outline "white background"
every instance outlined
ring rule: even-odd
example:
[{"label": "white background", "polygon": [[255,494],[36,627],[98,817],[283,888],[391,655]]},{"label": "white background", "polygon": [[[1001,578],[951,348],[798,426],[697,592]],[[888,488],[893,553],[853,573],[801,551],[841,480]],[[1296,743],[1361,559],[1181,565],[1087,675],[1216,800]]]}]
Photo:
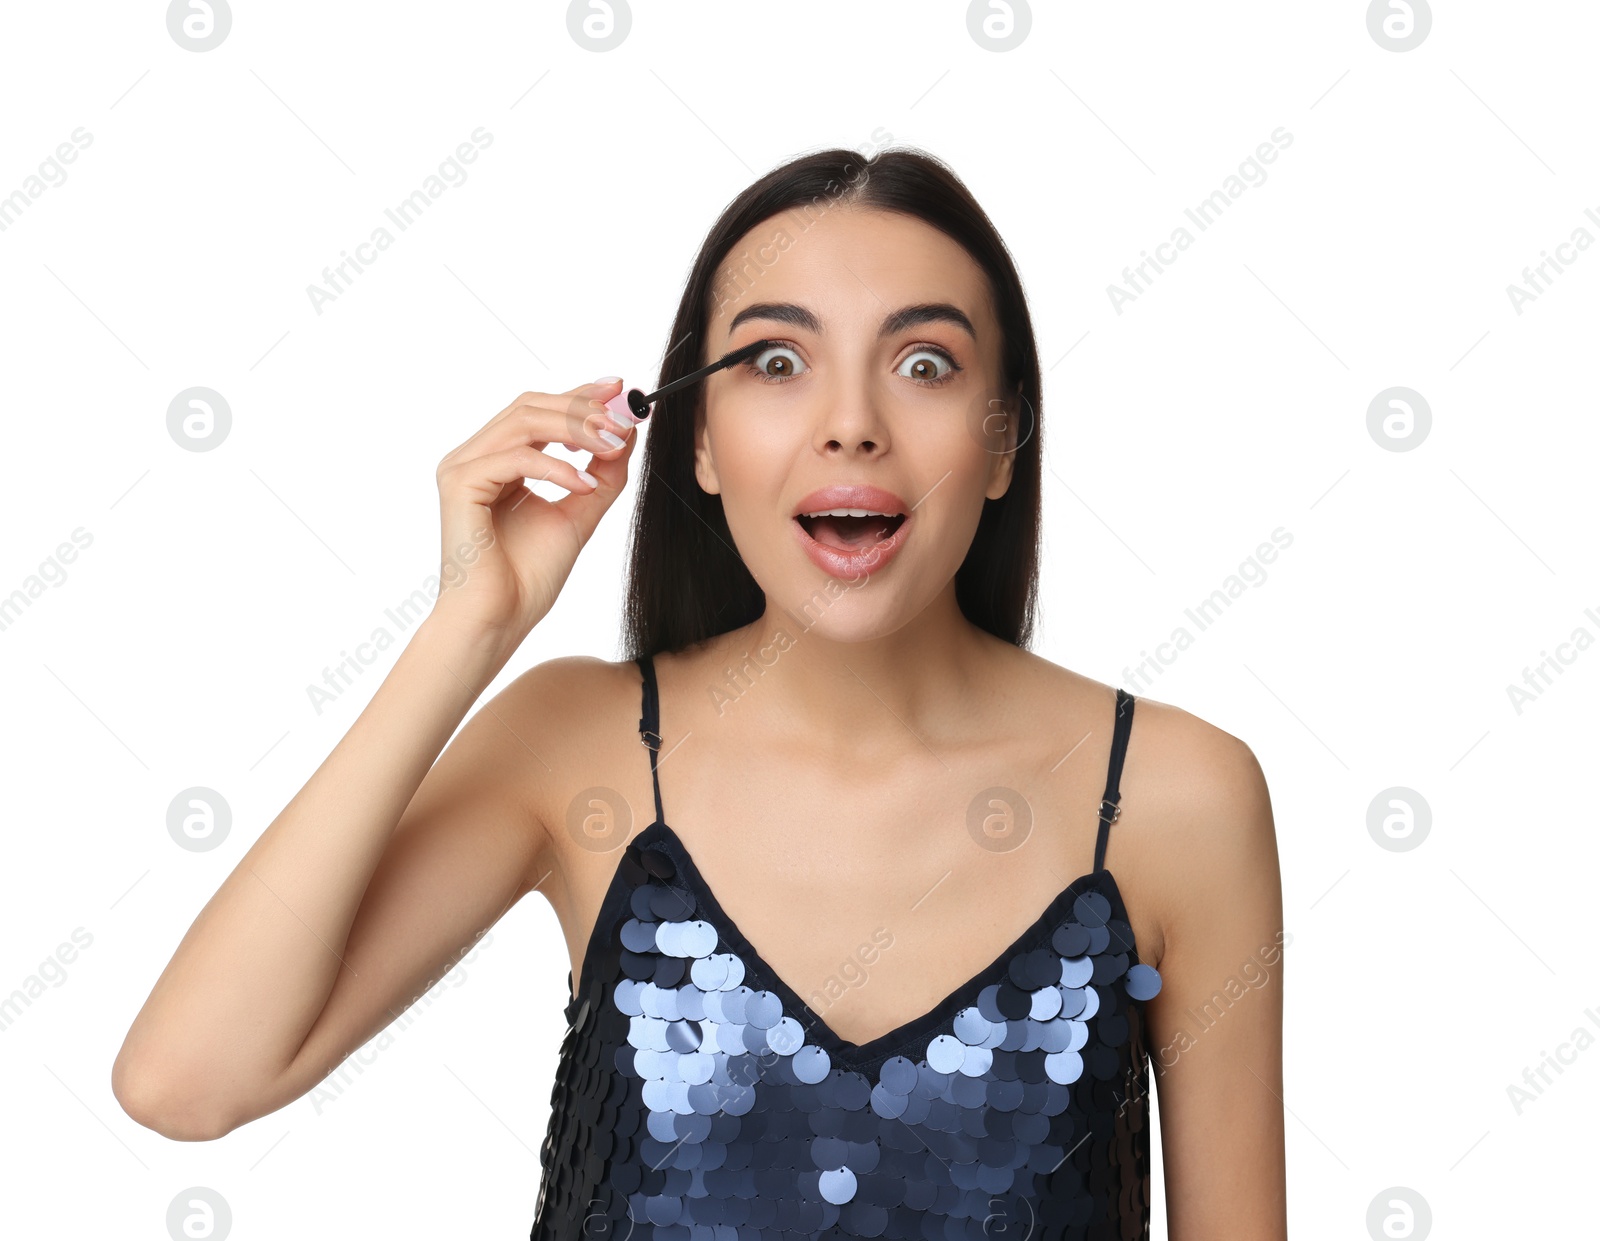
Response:
[{"label": "white background", "polygon": [[[348,728],[401,646],[319,714],[305,691],[438,567],[435,464],[521,390],[561,391],[606,373],[649,384],[693,253],[724,204],[777,162],[830,145],[870,149],[877,130],[948,160],[998,224],[1026,281],[1045,370],[1047,550],[1040,655],[1178,705],[1246,740],[1266,771],[1277,817],[1288,932],[1286,1063],[1291,1212],[1299,1235],[1366,1236],[1368,1205],[1394,1185],[1423,1196],[1440,1235],[1557,1235],[1565,1198],[1589,1172],[1600,1050],[1585,1047],[1520,1114],[1507,1089],[1584,1028],[1600,1037],[1600,981],[1592,964],[1593,646],[1519,712],[1506,689],[1580,627],[1600,637],[1593,542],[1597,246],[1518,312],[1506,289],[1581,226],[1600,239],[1594,5],[1441,4],[1420,47],[1396,53],[1368,34],[1365,3],[1037,4],[1028,38],[1006,53],[979,46],[960,3],[638,3],[624,42],[599,54],[572,38],[563,3],[446,6],[237,4],[226,40],[198,54],[174,42],[161,4],[8,5],[0,41],[0,196],[21,188],[79,126],[93,142],[0,233],[0,405],[6,413],[0,596],[23,589],[79,526],[93,541],[0,632],[7,798],[0,997],[19,986],[80,926],[93,941],[0,1037],[8,1221],[31,1237],[165,1237],[167,1203],[191,1185],[225,1196],[239,1237],[522,1237],[531,1223],[568,960],[549,906],[524,900],[336,1101],[301,1100],[210,1144],[173,1143],[127,1119],[109,1092],[110,1063],[136,1010],[200,906]],[[617,658],[627,496],[585,550],[560,602],[496,682],[561,653]],[[480,126],[494,136],[469,173],[320,315],[306,290]],[[1120,314],[1106,291],[1281,126],[1294,138],[1267,172]],[[1151,684],[1126,673],[1281,526],[1293,544]],[[210,853],[181,850],[166,833],[167,805],[191,785],[217,789],[233,811],[231,836]],[[166,431],[168,402],[198,384],[226,397],[233,428],[214,451],[185,452]],[[1368,403],[1394,385],[1426,398],[1432,430],[1412,451],[1388,451],[1367,432]],[[1368,831],[1369,804],[1396,785],[1427,801],[1433,827],[1416,849],[1383,849]]]}]

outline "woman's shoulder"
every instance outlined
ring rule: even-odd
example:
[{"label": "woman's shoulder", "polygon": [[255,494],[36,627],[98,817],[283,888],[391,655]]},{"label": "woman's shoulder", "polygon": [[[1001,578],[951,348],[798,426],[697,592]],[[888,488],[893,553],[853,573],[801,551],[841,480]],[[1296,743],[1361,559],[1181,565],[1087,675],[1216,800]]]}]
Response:
[{"label": "woman's shoulder", "polygon": [[1196,781],[1208,778],[1238,780],[1259,767],[1247,742],[1188,708],[1144,694],[1140,687],[1099,680],[1028,651],[1013,647],[1014,676],[1039,705],[1047,710],[1051,704],[1075,701],[1094,704],[1091,710],[1113,711],[1117,689],[1124,690],[1134,698],[1134,723],[1129,742],[1129,763],[1136,745],[1150,757],[1159,757],[1162,770],[1179,777],[1192,793]]},{"label": "woman's shoulder", "polygon": [[[635,743],[642,706],[643,671],[636,660],[631,658],[611,660],[589,655],[556,656],[529,667],[514,679],[501,694],[507,710],[531,730],[553,739],[558,738],[563,746],[588,750],[618,741]],[[649,660],[660,685],[679,675],[679,667],[695,667],[700,660],[719,657],[715,641],[705,641],[671,652],[658,653]]]},{"label": "woman's shoulder", "polygon": [[1019,651],[1019,680],[1041,705],[1068,700],[1090,703],[1089,718],[1102,713],[1109,728],[1118,687],[1132,695],[1134,710],[1121,781],[1124,814],[1118,822],[1144,822],[1148,828],[1140,833],[1159,852],[1175,851],[1187,860],[1222,859],[1272,846],[1272,826],[1266,778],[1249,743],[1198,711],[1143,693],[1140,687],[1103,682],[1026,651]]},{"label": "woman's shoulder", "polygon": [[1135,696],[1134,717],[1122,781],[1124,811],[1111,839],[1122,860],[1111,863],[1120,872],[1136,868],[1137,883],[1159,921],[1159,960],[1175,944],[1205,942],[1209,953],[1234,951],[1239,939],[1267,933],[1256,929],[1281,916],[1281,882],[1275,826],[1265,774],[1249,744],[1223,727],[1184,707],[1140,694]]},{"label": "woman's shoulder", "polygon": [[[1142,693],[1133,685],[1122,685],[1134,698],[1134,710],[1120,782],[1120,811],[1110,837],[1107,862],[1141,917],[1149,919],[1138,928],[1141,945],[1149,944],[1148,959],[1162,964],[1170,947],[1182,941],[1198,952],[1230,952],[1269,925],[1281,925],[1281,880],[1275,827],[1265,774],[1247,742],[1197,711]],[[1073,717],[1083,732],[1110,733],[1117,687],[1037,658],[1029,691],[1046,697],[1085,693],[1093,711]],[[1098,754],[1109,754],[1110,741],[1101,741]]]},{"label": "woman's shoulder", "polygon": [[610,660],[588,655],[566,655],[549,658],[522,671],[498,696],[509,719],[534,734],[553,739],[560,738],[564,746],[587,747],[614,733],[621,704],[630,699],[635,717],[640,703],[641,670],[633,660]]},{"label": "woman's shoulder", "polygon": [[[632,660],[610,660],[588,655],[563,655],[536,663],[519,673],[483,710],[499,740],[493,743],[510,756],[497,777],[508,782],[534,824],[560,846],[544,860],[552,869],[563,871],[571,853],[561,826],[568,823],[577,797],[610,796],[631,807],[635,818],[646,809],[639,797],[649,795],[649,773],[639,743],[641,673]],[[627,775],[636,766],[638,781]]]},{"label": "woman's shoulder", "polygon": [[1134,725],[1126,768],[1129,786],[1138,788],[1149,813],[1184,859],[1198,865],[1219,864],[1226,870],[1244,855],[1263,852],[1276,855],[1266,777],[1250,744],[1219,725],[1181,706],[1136,694]]}]

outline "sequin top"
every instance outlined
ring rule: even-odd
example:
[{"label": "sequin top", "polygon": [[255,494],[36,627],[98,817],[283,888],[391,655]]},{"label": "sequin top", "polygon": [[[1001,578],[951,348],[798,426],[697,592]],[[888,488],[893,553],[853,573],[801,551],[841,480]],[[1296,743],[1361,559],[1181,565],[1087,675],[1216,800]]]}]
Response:
[{"label": "sequin top", "polygon": [[641,737],[650,750],[657,818],[624,846],[572,991],[541,1158],[542,1177],[530,1241],[608,1238],[648,1241],[788,1241],[792,1238],[908,1238],[930,1241],[1079,1238],[1124,1241],[1149,1236],[1150,1177],[1144,1004],[1161,988],[1158,971],[1140,962],[1120,891],[1103,862],[1109,827],[1118,815],[1119,783],[1135,698],[1118,688],[1111,757],[1092,872],[1074,881],[992,962],[931,1009],[863,1045],[843,1039],[769,966],[722,909],[680,837],[664,820],[658,778],[658,699],[652,661],[644,657]]}]

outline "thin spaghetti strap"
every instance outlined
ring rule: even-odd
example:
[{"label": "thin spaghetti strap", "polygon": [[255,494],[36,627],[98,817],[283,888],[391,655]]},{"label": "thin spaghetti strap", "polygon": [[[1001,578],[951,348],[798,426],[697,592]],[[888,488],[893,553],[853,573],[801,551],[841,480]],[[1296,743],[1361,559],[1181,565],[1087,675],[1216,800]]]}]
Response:
[{"label": "thin spaghetti strap", "polygon": [[652,656],[644,655],[635,660],[642,672],[643,683],[642,715],[639,721],[640,741],[650,749],[650,761],[657,823],[665,820],[657,770],[658,756],[662,740],[659,730],[659,697]]},{"label": "thin spaghetti strap", "polygon": [[1104,870],[1104,859],[1111,825],[1120,817],[1120,781],[1132,720],[1135,698],[1119,686],[1116,692],[1115,719],[1106,787],[1099,810],[1099,826],[1094,859],[1094,871]]}]

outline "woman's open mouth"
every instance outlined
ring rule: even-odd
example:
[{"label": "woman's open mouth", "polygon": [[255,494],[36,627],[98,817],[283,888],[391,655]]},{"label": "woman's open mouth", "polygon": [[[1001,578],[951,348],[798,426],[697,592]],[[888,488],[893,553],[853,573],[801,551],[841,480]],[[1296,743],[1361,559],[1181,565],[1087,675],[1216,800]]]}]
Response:
[{"label": "woman's open mouth", "polygon": [[855,580],[882,569],[903,544],[907,536],[909,517],[906,513],[837,508],[798,514],[793,520],[803,550],[820,569],[834,577]]},{"label": "woman's open mouth", "polygon": [[905,521],[905,514],[883,514],[855,509],[837,509],[831,511],[800,515],[796,518],[810,538],[823,545],[844,552],[856,552],[886,539]]}]

